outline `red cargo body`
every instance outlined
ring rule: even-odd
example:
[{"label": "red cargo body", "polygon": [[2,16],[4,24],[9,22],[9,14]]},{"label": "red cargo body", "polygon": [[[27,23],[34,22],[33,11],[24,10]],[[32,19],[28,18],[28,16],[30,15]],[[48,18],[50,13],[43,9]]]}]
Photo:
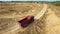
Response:
[{"label": "red cargo body", "polygon": [[21,26],[24,27],[28,26],[28,25],[34,21],[34,16],[27,16],[27,17],[19,21],[18,21]]}]

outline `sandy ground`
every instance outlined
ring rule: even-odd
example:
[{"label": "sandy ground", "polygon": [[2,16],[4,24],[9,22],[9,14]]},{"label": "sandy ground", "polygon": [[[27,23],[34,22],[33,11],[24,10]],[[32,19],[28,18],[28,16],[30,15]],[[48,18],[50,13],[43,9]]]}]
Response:
[{"label": "sandy ground", "polygon": [[[59,10],[56,9],[56,7],[57,7],[58,9],[60,9],[60,8],[58,8],[58,6],[54,6],[54,5],[53,6],[50,6],[50,8],[48,9],[48,12],[47,12],[47,17],[46,17],[46,34],[60,34],[60,19],[58,15],[60,15],[60,14],[58,14],[58,13],[60,13]],[[56,10],[55,9],[56,9]],[[57,13],[57,14],[56,14]]]},{"label": "sandy ground", "polygon": [[[49,5],[48,3],[49,6],[44,16],[41,19],[37,20],[37,24],[32,25],[30,28],[28,28],[28,29],[22,32],[19,31],[16,31],[9,34],[60,34],[60,8],[59,8],[60,6]],[[36,10],[40,6],[38,3],[37,5],[39,5],[39,6],[36,6],[36,4],[35,4],[35,7],[36,7],[35,12],[34,12],[34,10],[32,12],[29,11],[27,14],[30,14],[30,13],[32,14],[35,15],[35,13],[37,10]],[[15,5],[16,7],[15,8],[17,9],[18,12],[13,12],[13,15],[15,16],[15,13],[16,15],[20,15],[18,13],[21,10],[22,11],[22,9],[24,9],[23,7],[22,9],[18,9],[18,8],[16,8],[17,6]],[[19,13],[21,14],[23,13],[23,14],[26,14],[26,12]],[[2,15],[4,15],[4,13],[2,12]],[[12,13],[10,13],[7,15],[12,14]],[[20,3],[17,3],[19,5]],[[18,20],[17,18],[14,18]],[[33,8],[34,9],[34,7]],[[6,13],[5,14],[6,15]],[[0,21],[1,22],[1,20]],[[28,4],[29,5],[29,4]],[[10,5],[9,5],[10,6]],[[25,6],[26,6],[26,5]],[[34,6],[34,5],[33,5]],[[31,6],[32,7],[32,6]],[[20,8],[20,7],[19,7]],[[24,10],[25,11],[25,10]],[[1,14],[0,14],[1,15]],[[4,18],[4,17],[3,17]],[[12,20],[13,21],[13,20]],[[19,29],[18,29],[19,30]]]}]

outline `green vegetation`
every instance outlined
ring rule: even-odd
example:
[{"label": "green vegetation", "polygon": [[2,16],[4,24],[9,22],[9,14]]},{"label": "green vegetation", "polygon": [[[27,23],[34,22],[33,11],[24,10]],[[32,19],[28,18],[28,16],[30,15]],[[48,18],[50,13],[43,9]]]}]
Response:
[{"label": "green vegetation", "polygon": [[52,2],[50,3],[57,5],[55,6],[60,6],[60,1],[54,1],[56,2]]},{"label": "green vegetation", "polygon": [[12,12],[16,12],[16,10],[15,9],[11,9],[8,11]]}]

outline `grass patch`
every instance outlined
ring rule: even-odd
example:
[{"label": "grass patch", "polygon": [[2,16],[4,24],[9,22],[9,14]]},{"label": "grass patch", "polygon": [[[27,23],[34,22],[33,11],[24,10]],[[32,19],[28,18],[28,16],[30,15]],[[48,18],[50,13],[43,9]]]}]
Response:
[{"label": "grass patch", "polygon": [[50,2],[53,4],[57,6],[60,6],[60,1],[56,1],[54,2]]},{"label": "grass patch", "polygon": [[16,12],[16,10],[15,9],[11,9],[8,11],[12,12]]}]

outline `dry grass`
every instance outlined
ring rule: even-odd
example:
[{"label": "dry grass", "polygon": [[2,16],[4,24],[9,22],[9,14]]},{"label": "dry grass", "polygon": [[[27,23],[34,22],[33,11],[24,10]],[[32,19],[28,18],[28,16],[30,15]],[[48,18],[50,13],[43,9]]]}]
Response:
[{"label": "dry grass", "polygon": [[26,14],[27,14],[27,13],[35,8],[38,8],[39,6],[39,4],[35,3],[0,3],[0,7],[1,11],[0,9],[0,14],[4,14],[3,15],[8,13],[9,14],[13,13],[12,14],[14,13],[15,14],[23,14],[21,13]]},{"label": "dry grass", "polygon": [[36,15],[39,11],[40,9],[41,11],[42,4],[38,3],[0,3],[0,10],[1,8],[0,12],[0,16],[4,18],[4,16],[8,16],[6,17],[11,16],[13,16],[18,17],[15,15],[19,15],[18,18],[21,14],[21,16],[26,15]]},{"label": "dry grass", "polygon": [[[38,3],[0,3],[0,16],[4,18],[0,18],[0,24],[1,22],[0,29],[1,27],[0,32],[6,30],[8,30],[8,28],[13,27],[15,24],[16,26],[17,21],[21,19],[22,18],[24,18],[25,15],[31,15],[35,16],[41,9],[42,8],[42,4]],[[40,23],[40,19],[37,24],[36,26],[36,24],[32,26],[33,27],[26,29],[29,31],[21,32],[20,31],[14,34],[40,34],[41,31],[41,33],[45,31],[42,29],[44,27],[42,25],[40,26],[39,27]],[[13,15],[15,17],[16,16],[18,18],[6,18],[10,16],[11,17],[10,15]],[[23,17],[19,17],[15,15],[18,15]],[[4,16],[7,16],[5,19]],[[39,28],[42,27],[41,29]],[[23,14],[24,16],[22,16]],[[41,21],[41,23],[42,23],[42,22]],[[5,26],[5,24],[6,24],[6,25]],[[2,28],[2,26],[3,26],[3,27]],[[12,34],[13,34],[13,33],[12,32]]]}]

